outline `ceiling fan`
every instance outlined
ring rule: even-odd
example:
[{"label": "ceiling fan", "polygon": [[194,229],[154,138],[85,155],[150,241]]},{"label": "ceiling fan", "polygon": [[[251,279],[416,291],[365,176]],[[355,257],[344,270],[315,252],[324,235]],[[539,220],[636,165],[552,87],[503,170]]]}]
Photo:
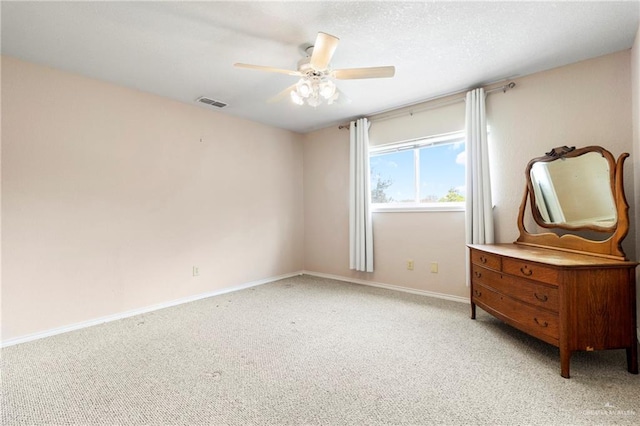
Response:
[{"label": "ceiling fan", "polygon": [[338,99],[340,93],[332,79],[344,80],[349,79],[384,78],[393,77],[395,73],[395,66],[338,69],[332,71],[330,63],[340,39],[324,32],[319,32],[314,45],[308,47],[304,50],[309,56],[299,61],[297,70],[290,70],[258,65],[235,63],[235,67],[251,69],[284,74],[300,77],[300,80],[269,100],[269,102],[276,102],[288,95],[294,103],[301,105],[306,104],[316,107],[324,101],[331,104]]}]

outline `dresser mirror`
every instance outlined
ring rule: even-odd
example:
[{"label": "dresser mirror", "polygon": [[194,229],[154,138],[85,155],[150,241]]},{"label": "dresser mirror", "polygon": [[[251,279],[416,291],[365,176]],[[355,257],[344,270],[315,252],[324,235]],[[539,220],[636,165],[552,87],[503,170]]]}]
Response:
[{"label": "dresser mirror", "polygon": [[547,227],[551,226],[570,229],[589,228],[597,227],[607,231],[615,227],[617,216],[611,177],[612,171],[608,160],[597,152],[590,151],[580,156],[545,162],[537,161],[532,164],[529,176],[533,193],[534,204],[537,213],[534,217],[540,226]]},{"label": "dresser mirror", "polygon": [[[623,184],[623,163],[629,154],[623,153],[616,161],[610,152],[600,146],[591,146],[579,149],[564,146],[555,148],[544,156],[531,160],[528,164],[525,172],[527,183],[518,218],[518,224],[520,235],[516,243],[520,244],[554,248],[567,251],[586,253],[622,260],[627,260],[621,244],[628,232],[628,205],[625,198]],[[543,231],[532,231],[525,228],[525,215],[530,205],[530,214]]]}]

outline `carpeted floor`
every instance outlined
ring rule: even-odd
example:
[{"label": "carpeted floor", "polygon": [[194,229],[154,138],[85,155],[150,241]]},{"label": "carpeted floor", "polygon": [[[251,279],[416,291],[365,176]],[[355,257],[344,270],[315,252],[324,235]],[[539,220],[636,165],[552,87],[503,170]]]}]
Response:
[{"label": "carpeted floor", "polygon": [[506,326],[479,309],[477,321],[469,320],[469,305],[307,276],[301,276],[3,349],[2,354],[2,425],[383,425],[640,424],[640,376],[628,374],[624,350],[577,353],[572,359],[570,380],[560,377],[558,349]]}]

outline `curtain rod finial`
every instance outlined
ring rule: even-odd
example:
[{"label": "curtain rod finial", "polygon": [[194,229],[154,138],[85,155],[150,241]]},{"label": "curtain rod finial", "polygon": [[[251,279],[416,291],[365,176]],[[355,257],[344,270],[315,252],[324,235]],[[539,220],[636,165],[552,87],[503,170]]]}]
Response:
[{"label": "curtain rod finial", "polygon": [[510,82],[510,83],[503,87],[503,93],[506,93],[507,90],[512,89],[516,86],[516,83],[514,82]]}]

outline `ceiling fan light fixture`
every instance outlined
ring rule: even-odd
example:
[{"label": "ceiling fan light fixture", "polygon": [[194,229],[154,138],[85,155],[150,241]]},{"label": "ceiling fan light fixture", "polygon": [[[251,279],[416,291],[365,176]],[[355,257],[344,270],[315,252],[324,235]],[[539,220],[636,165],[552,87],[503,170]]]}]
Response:
[{"label": "ceiling fan light fixture", "polygon": [[293,103],[298,105],[302,105],[304,104],[304,100],[298,93],[296,89],[292,89],[290,93],[290,96]]},{"label": "ceiling fan light fixture", "polygon": [[324,80],[319,83],[319,93],[324,99],[328,100],[332,98],[336,92],[336,87],[334,83],[332,81],[328,80]]},{"label": "ceiling fan light fixture", "polygon": [[298,105],[306,104],[313,107],[317,107],[326,101],[329,105],[338,98],[338,92],[335,84],[324,76],[312,75],[307,75],[300,79],[291,90],[290,95],[292,102]]},{"label": "ceiling fan light fixture", "polygon": [[303,78],[299,80],[300,81],[296,84],[296,88],[295,90],[300,97],[303,98],[308,98],[314,91],[314,86],[311,81],[305,78]]},{"label": "ceiling fan light fixture", "polygon": [[314,93],[314,94],[306,99],[307,104],[312,107],[316,107],[320,105],[322,103],[322,99],[319,97],[317,93]]},{"label": "ceiling fan light fixture", "polygon": [[339,93],[337,92],[335,92],[334,95],[327,99],[327,103],[328,105],[332,105],[338,98],[339,97]]}]

